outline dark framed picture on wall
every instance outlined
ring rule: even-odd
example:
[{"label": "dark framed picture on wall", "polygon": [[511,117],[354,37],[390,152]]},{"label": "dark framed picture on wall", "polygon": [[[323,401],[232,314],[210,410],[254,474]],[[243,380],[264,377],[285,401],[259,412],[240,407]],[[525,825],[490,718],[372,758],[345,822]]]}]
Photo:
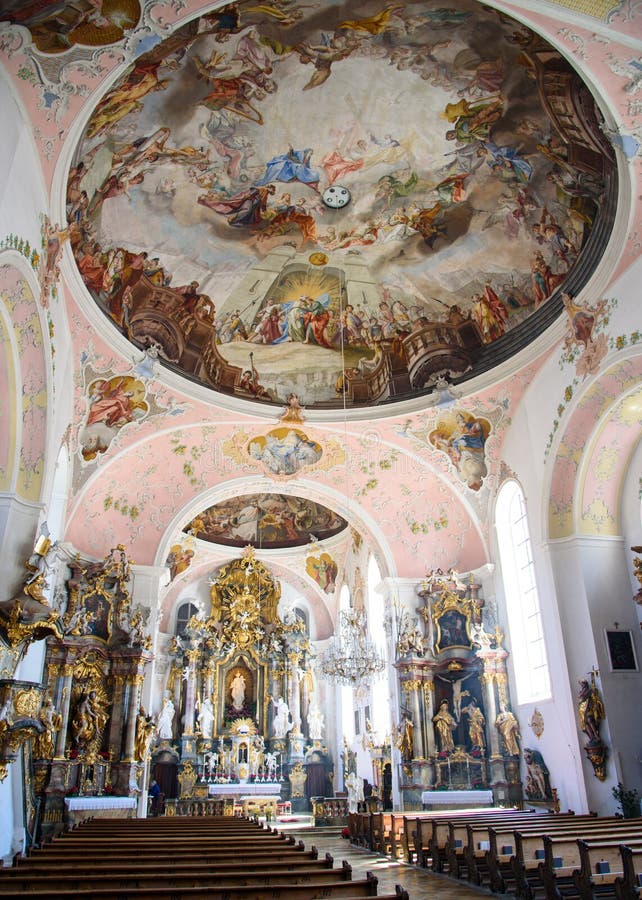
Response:
[{"label": "dark framed picture on wall", "polygon": [[612,630],[604,629],[611,671],[638,671],[638,665],[633,640],[633,636],[631,630]]}]

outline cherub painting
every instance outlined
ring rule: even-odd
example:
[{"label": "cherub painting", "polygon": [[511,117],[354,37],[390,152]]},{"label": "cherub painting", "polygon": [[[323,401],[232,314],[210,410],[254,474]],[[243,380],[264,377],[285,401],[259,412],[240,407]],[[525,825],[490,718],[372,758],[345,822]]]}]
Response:
[{"label": "cherub painting", "polygon": [[447,454],[465,484],[473,490],[477,491],[481,488],[487,472],[485,457],[485,444],[491,430],[490,422],[485,419],[476,417],[471,413],[461,409],[457,409],[443,414],[439,419],[436,428],[429,434],[429,439],[433,446]]},{"label": "cherub painting", "polygon": [[79,435],[79,442],[83,459],[87,462],[95,460],[99,453],[104,453],[120,429],[131,422],[144,418],[149,411],[149,405],[146,400],[146,388],[142,381],[131,376],[117,376],[109,378],[98,378],[91,382],[88,389],[89,410],[85,424]]},{"label": "cherub painting", "polygon": [[321,445],[311,439],[300,429],[281,427],[263,435],[253,438],[250,442],[247,449],[251,458],[261,463],[268,474],[278,476],[291,476],[296,474],[303,468],[314,464],[321,458],[323,451]]},{"label": "cherub painting", "polygon": [[326,553],[322,553],[318,556],[309,556],[306,561],[306,571],[319,585],[326,594],[334,593],[338,571],[338,567],[336,563],[330,555]]}]

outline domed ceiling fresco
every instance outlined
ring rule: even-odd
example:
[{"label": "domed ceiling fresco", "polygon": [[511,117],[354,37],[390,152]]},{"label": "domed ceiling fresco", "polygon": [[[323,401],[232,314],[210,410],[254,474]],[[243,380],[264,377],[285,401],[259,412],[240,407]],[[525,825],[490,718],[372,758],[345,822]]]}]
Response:
[{"label": "domed ceiling fresco", "polygon": [[280,549],[306,545],[314,541],[332,537],[345,529],[347,524],[343,518],[325,506],[305,498],[273,493],[267,493],[232,498],[218,503],[201,512],[185,527],[184,531],[203,540],[226,545],[244,547],[249,544],[262,549]]},{"label": "domed ceiling fresco", "polygon": [[136,60],[97,105],[85,129],[68,180],[68,217],[78,270],[97,305],[136,346],[154,351],[168,366],[222,393],[282,405],[293,392],[306,407],[370,406],[428,391],[441,375],[460,381],[486,370],[526,345],[560,313],[562,288],[574,295],[587,280],[607,239],[613,215],[615,175],[592,96],[560,54],[519,23],[477,3],[409,2],[394,5],[366,0],[255,3],[250,0],[199,16]]}]

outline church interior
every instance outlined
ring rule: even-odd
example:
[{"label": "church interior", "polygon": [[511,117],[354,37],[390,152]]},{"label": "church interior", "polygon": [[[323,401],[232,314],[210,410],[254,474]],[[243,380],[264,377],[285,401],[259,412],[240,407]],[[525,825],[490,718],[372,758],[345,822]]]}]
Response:
[{"label": "church interior", "polygon": [[340,824],[358,810],[410,811],[459,805],[615,814],[623,793],[642,794],[642,733],[639,722],[642,644],[642,342],[638,278],[642,278],[642,8],[636,0],[493,0],[284,0],[214,3],[210,0],[4,0],[0,14],[0,560],[0,855],[5,862],[92,814],[136,818],[252,815]]}]

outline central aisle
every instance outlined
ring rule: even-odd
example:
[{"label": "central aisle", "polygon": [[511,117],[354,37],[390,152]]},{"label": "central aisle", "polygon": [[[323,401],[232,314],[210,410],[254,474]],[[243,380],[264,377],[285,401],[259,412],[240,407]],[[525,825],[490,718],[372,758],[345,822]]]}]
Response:
[{"label": "central aisle", "polygon": [[400,884],[409,894],[411,900],[477,900],[481,897],[495,896],[490,891],[472,886],[426,870],[390,859],[365,849],[355,847],[335,833],[326,833],[322,830],[310,829],[287,829],[287,834],[292,834],[301,839],[307,848],[313,845],[317,847],[321,858],[326,853],[332,854],[336,866],[345,858],[353,868],[353,879],[363,878],[368,870],[379,878],[378,893],[393,892],[395,884]]}]

